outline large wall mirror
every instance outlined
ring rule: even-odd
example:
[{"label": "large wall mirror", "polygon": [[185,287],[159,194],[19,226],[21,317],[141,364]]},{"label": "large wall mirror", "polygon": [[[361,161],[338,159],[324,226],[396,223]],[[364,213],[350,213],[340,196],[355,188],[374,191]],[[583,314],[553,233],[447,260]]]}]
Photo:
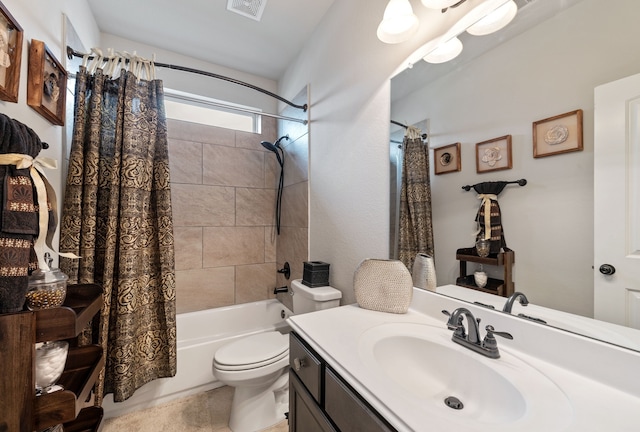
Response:
[{"label": "large wall mirror", "polygon": [[[508,27],[490,36],[461,36],[464,46],[462,54],[452,62],[441,64],[420,63],[394,77],[391,84],[391,119],[407,124],[426,124],[430,149],[461,142],[461,171],[434,176],[432,149],[431,183],[436,272],[439,285],[454,284],[459,271],[456,249],[473,246],[476,225],[474,219],[480,203],[473,190],[466,192],[461,187],[487,181],[511,181],[526,178],[527,186],[507,186],[499,197],[506,243],[516,253],[513,274],[516,291],[524,292],[533,304],[588,318],[594,317],[594,279],[602,277],[594,260],[594,192],[594,88],[640,72],[640,31],[635,18],[640,15],[640,1],[620,0],[613,5],[606,0],[519,0],[519,13]],[[575,110],[583,110],[583,150],[534,158],[532,128],[535,122]],[[476,172],[476,144],[507,135],[512,137],[512,168],[496,171]],[[400,129],[392,126],[391,161],[397,160]],[[626,345],[640,351],[640,343]],[[625,346],[613,336],[609,341]]]}]

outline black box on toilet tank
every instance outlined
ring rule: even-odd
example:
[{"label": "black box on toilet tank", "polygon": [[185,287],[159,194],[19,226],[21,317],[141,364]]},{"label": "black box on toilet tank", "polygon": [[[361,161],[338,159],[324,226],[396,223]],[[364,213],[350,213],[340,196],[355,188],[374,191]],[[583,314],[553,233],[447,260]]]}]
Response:
[{"label": "black box on toilet tank", "polygon": [[318,261],[311,261],[309,262],[304,262],[303,274],[303,278],[302,283],[307,286],[312,288],[324,286],[329,286],[329,264],[324,262]]}]

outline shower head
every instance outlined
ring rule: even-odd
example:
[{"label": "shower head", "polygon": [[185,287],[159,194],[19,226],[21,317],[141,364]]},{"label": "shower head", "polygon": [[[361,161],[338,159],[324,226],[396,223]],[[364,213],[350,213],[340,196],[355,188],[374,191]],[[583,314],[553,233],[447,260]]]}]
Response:
[{"label": "shower head", "polygon": [[267,141],[262,141],[261,144],[264,148],[272,152],[274,152],[277,158],[279,164],[282,168],[284,163],[282,158],[278,150],[282,151],[277,141],[275,145]]},{"label": "shower head", "polygon": [[261,144],[264,148],[270,151],[275,153],[278,161],[281,167],[284,165],[284,160],[283,162],[284,154],[282,147],[281,149],[280,142],[284,139],[289,140],[289,135],[285,135],[277,139],[274,144],[267,141],[262,141]]},{"label": "shower head", "polygon": [[280,175],[277,195],[276,198],[276,206],[275,210],[276,220],[276,228],[278,236],[280,233],[281,202],[284,183],[284,151],[280,145],[280,142],[284,139],[289,140],[289,135],[284,135],[277,139],[274,144],[267,141],[262,141],[261,144],[264,148],[270,151],[275,153],[280,166]]},{"label": "shower head", "polygon": [[262,141],[261,144],[264,148],[270,151],[275,152],[277,151],[277,146],[267,141]]}]

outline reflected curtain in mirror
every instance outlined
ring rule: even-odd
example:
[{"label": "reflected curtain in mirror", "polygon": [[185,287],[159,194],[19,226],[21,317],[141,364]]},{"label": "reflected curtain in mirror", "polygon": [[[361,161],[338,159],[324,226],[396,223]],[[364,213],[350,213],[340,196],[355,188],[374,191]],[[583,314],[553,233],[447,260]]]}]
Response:
[{"label": "reflected curtain in mirror", "polygon": [[414,127],[408,126],[403,142],[403,157],[402,180],[400,203],[398,253],[400,259],[411,272],[415,258],[418,253],[424,253],[434,257],[431,203],[431,195],[429,167],[429,148],[422,140],[420,130]]},{"label": "reflected curtain in mirror", "polygon": [[98,335],[92,337],[103,347],[106,358],[106,366],[96,386],[96,404],[100,405],[104,394],[113,393],[116,402],[129,398],[139,386],[158,378],[174,376],[176,372],[176,334],[174,246],[164,94],[161,80],[141,80],[131,72],[122,70],[118,78],[110,79],[100,68],[92,75],[82,66],[77,74],[74,115],[75,119],[61,227],[60,250],[82,256],[80,260],[61,259],[61,267],[75,283],[100,283],[104,291],[104,303],[100,316]]}]

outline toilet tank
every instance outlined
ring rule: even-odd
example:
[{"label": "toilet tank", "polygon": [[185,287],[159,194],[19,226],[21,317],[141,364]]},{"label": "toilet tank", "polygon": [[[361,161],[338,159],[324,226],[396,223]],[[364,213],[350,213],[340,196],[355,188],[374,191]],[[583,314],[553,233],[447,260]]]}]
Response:
[{"label": "toilet tank", "polygon": [[342,292],[330,286],[317,287],[313,288],[304,285],[300,279],[291,281],[291,287],[293,295],[293,313],[297,315],[315,311],[327,309],[339,306]]}]

